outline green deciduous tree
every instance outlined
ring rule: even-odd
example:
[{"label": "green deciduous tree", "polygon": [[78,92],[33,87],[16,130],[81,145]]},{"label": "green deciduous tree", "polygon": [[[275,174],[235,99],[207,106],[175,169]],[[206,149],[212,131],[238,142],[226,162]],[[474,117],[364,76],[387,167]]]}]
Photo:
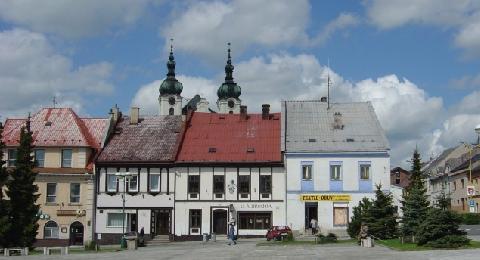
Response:
[{"label": "green deciduous tree", "polygon": [[27,247],[31,247],[34,243],[38,228],[38,214],[39,206],[35,204],[38,197],[38,187],[34,184],[36,173],[33,172],[34,164],[32,156],[33,150],[33,141],[32,134],[30,130],[30,116],[26,123],[26,127],[22,127],[20,135],[20,143],[17,152],[16,168],[12,171],[10,180],[7,183],[7,195],[10,199],[9,216],[11,221],[7,236],[9,245],[14,246]]},{"label": "green deciduous tree", "polygon": [[4,153],[5,145],[2,138],[3,128],[1,121],[0,123],[0,247],[5,247],[7,243],[7,232],[9,228],[8,213],[8,201],[4,198],[3,190],[8,179],[8,175],[5,167]]},{"label": "green deciduous tree", "polygon": [[417,149],[415,149],[412,159],[412,167],[410,179],[410,183],[403,195],[402,208],[403,213],[401,229],[400,230],[403,237],[415,242],[415,236],[419,226],[426,217],[429,207],[429,203],[425,187],[423,183],[423,175],[421,171],[421,167],[420,156]]},{"label": "green deciduous tree", "polygon": [[357,238],[358,235],[360,231],[362,223],[366,221],[367,214],[368,214],[372,204],[371,200],[365,197],[360,201],[359,202],[358,206],[354,207],[353,208],[353,215],[350,222],[349,222],[347,230],[348,234],[353,238]]},{"label": "green deciduous tree", "polygon": [[396,236],[398,231],[397,224],[397,208],[393,204],[393,198],[392,194],[383,192],[381,189],[381,185],[377,185],[376,196],[372,203],[372,204],[365,217],[365,222],[368,227],[368,233],[378,239],[388,239],[392,238]]}]

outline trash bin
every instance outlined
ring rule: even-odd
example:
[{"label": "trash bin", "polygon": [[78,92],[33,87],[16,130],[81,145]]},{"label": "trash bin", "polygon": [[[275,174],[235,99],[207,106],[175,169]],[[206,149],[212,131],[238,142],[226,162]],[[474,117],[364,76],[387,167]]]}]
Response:
[{"label": "trash bin", "polygon": [[203,233],[203,242],[207,242],[208,240],[208,233]]},{"label": "trash bin", "polygon": [[126,244],[127,246],[125,247],[129,250],[137,250],[138,246],[137,241],[137,237],[136,235],[132,235],[130,236],[125,236]]},{"label": "trash bin", "polygon": [[216,235],[217,234],[213,233],[211,235],[211,240],[214,242],[216,242]]},{"label": "trash bin", "polygon": [[120,246],[122,248],[127,248],[127,244],[126,241],[125,236],[123,236],[121,237]]}]

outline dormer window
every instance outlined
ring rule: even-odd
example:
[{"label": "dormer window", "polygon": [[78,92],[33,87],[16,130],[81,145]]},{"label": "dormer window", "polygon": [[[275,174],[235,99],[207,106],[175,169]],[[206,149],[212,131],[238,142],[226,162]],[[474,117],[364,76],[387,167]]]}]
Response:
[{"label": "dormer window", "polygon": [[247,153],[254,153],[255,151],[255,149],[253,148],[247,148]]},{"label": "dormer window", "polygon": [[216,153],[216,151],[217,151],[215,147],[209,147],[208,152],[211,153]]}]

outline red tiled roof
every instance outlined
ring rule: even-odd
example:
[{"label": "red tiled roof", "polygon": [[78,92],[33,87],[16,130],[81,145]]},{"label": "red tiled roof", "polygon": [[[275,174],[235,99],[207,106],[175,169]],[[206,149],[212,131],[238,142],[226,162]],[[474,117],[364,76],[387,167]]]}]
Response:
[{"label": "red tiled roof", "polygon": [[185,134],[181,149],[177,158],[177,162],[216,162],[220,163],[239,162],[249,163],[268,162],[282,162],[280,143],[281,126],[279,113],[273,114],[270,119],[263,120],[261,114],[249,114],[247,119],[240,119],[240,115],[236,114],[226,114],[204,113],[194,112]]},{"label": "red tiled roof", "polygon": [[[44,147],[85,147],[100,148],[103,137],[109,122],[108,118],[79,118],[77,114],[70,108],[44,108],[32,116],[31,121],[31,129],[33,133],[33,146]],[[20,131],[21,127],[25,125],[26,119],[6,119],[2,138],[7,146],[19,146]]]}]

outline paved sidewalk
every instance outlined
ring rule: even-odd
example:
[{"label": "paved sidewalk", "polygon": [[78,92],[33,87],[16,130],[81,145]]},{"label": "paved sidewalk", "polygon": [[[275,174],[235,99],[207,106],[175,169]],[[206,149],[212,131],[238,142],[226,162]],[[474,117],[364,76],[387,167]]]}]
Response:
[{"label": "paved sidewalk", "polygon": [[478,260],[480,255],[480,249],[470,250],[446,250],[403,252],[395,251],[379,246],[372,248],[362,248],[352,244],[320,245],[294,245],[256,246],[257,241],[240,240],[238,245],[234,246],[229,246],[224,242],[210,242],[206,243],[198,242],[180,242],[172,243],[156,247],[150,247],[140,248],[136,251],[126,251],[110,253],[88,254],[73,254],[65,256],[61,256],[57,255],[53,256],[35,256],[6,258],[0,257],[0,259],[67,259],[71,260],[84,259],[108,260],[163,259],[196,259],[194,260],[211,259],[341,259],[353,259],[357,260],[364,259],[406,259],[410,260],[425,259],[431,259],[438,260],[447,259]]}]

